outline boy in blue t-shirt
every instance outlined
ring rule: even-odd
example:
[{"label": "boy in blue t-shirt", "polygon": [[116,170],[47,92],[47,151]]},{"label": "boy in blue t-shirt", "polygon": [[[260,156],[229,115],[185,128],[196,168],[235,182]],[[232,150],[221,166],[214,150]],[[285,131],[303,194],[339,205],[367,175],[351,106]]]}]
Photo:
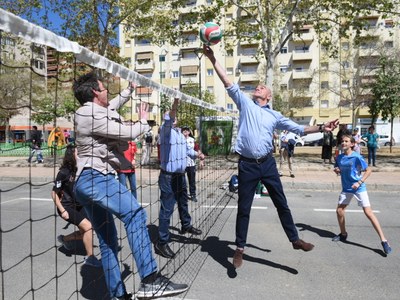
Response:
[{"label": "boy in blue t-shirt", "polygon": [[334,170],[336,174],[341,175],[342,191],[340,195],[336,212],[340,229],[340,233],[331,240],[336,241],[346,241],[347,237],[347,233],[345,227],[345,210],[353,197],[357,199],[359,206],[363,207],[364,213],[371,222],[374,228],[380,237],[382,246],[386,254],[391,253],[391,248],[384,235],[378,220],[372,211],[368,195],[364,181],[369,177],[372,171],[361,155],[353,150],[355,143],[354,136],[346,134],[343,135],[341,144],[343,152],[337,157]]}]

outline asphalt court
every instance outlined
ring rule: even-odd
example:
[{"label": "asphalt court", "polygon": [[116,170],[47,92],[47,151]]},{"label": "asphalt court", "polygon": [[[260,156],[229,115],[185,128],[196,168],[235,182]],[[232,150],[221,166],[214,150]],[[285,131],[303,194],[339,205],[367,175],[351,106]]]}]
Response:
[{"label": "asphalt court", "polygon": [[[400,275],[400,258],[398,254],[400,236],[398,216],[400,212],[400,204],[397,193],[369,192],[372,206],[393,249],[393,253],[387,256],[383,253],[377,234],[354,200],[350,205],[346,217],[349,239],[347,243],[335,243],[330,240],[338,231],[335,209],[339,192],[291,191],[286,191],[289,204],[301,238],[316,245],[315,249],[308,253],[293,250],[282,229],[275,209],[269,197],[254,199],[248,238],[249,245],[246,249],[242,268],[234,270],[231,264],[234,248],[234,233],[236,213],[236,195],[225,208],[228,214],[219,236],[206,236],[197,251],[207,255],[205,262],[199,266],[199,271],[184,299],[288,299],[292,298],[309,299],[398,299],[400,291],[396,278]],[[59,251],[50,255],[47,247],[55,243],[55,235],[71,233],[73,228],[63,229],[65,223],[50,216],[55,210],[49,193],[50,186],[37,186],[29,189],[25,185],[11,191],[3,192],[16,184],[3,182],[1,198],[1,224],[3,232],[3,269],[7,270],[4,288],[11,288],[23,291],[29,289],[30,277],[21,270],[31,265],[29,258],[21,260],[32,246],[32,253],[41,253],[38,257],[39,263],[34,263],[35,285],[45,285],[46,273],[54,269],[56,259],[59,268],[65,271],[63,282],[65,291],[58,291],[60,299],[66,299],[71,296],[69,291],[76,290],[74,283],[78,278],[78,291],[82,279],[71,266],[75,261],[80,267],[83,255],[69,256]],[[45,287],[36,293],[36,299],[50,299],[44,296],[54,292],[54,286]],[[81,293],[79,299],[90,299]],[[214,207],[207,202],[203,208]],[[147,207],[150,201],[143,201]]]}]

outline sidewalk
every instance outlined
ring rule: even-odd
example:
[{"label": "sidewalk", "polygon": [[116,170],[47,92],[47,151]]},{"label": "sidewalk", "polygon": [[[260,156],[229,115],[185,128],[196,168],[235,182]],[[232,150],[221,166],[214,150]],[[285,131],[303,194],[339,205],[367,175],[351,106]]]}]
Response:
[{"label": "sidewalk", "polygon": [[[322,162],[318,155],[300,153],[295,157],[294,164],[294,170],[295,178],[289,177],[288,165],[284,163],[283,172],[281,179],[285,189],[325,190],[340,190],[341,186],[340,179],[332,170],[334,165],[320,163]],[[0,157],[0,181],[32,182],[37,183],[52,182],[58,171],[61,158],[56,160],[56,165],[54,168],[54,161],[49,158],[45,159],[45,164],[28,163],[24,158],[14,157]],[[400,157],[393,156],[391,157],[378,157],[377,167],[373,167],[373,171],[370,177],[367,181],[367,187],[369,191],[387,191],[400,192]],[[151,170],[151,176],[158,176],[158,169]],[[149,174],[147,168],[145,173]],[[210,166],[212,169],[212,162]],[[206,170],[201,172],[208,172]]]}]

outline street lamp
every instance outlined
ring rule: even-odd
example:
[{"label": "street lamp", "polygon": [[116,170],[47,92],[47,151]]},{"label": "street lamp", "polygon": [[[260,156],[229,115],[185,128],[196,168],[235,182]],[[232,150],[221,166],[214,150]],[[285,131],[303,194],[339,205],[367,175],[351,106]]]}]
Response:
[{"label": "street lamp", "polygon": [[[166,60],[166,56],[168,52],[164,47],[163,47],[160,52],[159,57],[159,73],[160,83],[162,86],[163,78],[165,78],[165,73],[163,70],[163,62],[167,61]],[[164,105],[163,100],[163,95],[160,91],[159,95],[160,99],[159,103],[160,105],[160,120],[159,124],[161,124],[162,120],[162,115],[163,111],[162,110]]]},{"label": "street lamp", "polygon": [[202,48],[196,48],[194,51],[199,61],[198,69],[199,75],[199,99],[202,100],[202,92],[201,87],[202,89],[201,80],[201,60],[204,54]]}]

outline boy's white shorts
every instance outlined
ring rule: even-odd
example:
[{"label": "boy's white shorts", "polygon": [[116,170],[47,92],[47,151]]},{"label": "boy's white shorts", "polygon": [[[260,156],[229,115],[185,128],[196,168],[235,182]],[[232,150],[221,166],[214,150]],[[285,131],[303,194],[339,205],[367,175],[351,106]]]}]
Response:
[{"label": "boy's white shorts", "polygon": [[350,202],[353,197],[357,200],[358,204],[358,206],[363,207],[368,207],[372,206],[370,204],[369,197],[367,191],[363,191],[363,192],[356,193],[352,193],[342,192],[341,193],[339,196],[338,204],[341,205],[349,205]]}]

